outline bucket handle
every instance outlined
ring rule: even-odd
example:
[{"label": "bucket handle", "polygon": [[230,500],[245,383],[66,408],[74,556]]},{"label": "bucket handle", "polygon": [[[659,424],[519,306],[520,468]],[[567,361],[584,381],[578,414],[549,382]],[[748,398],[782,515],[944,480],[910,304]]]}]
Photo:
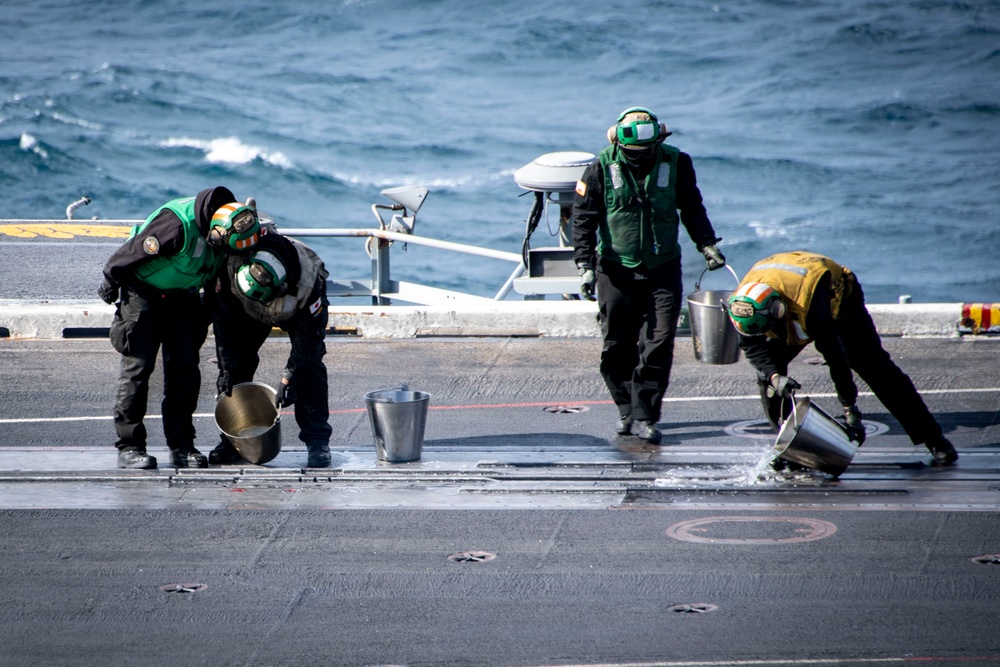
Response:
[{"label": "bucket handle", "polygon": [[[409,391],[408,383],[403,383],[398,387],[388,388],[376,390],[369,393],[376,393],[386,391],[402,391],[404,392]],[[371,398],[365,399],[372,403],[383,404],[394,404],[395,400],[388,398],[376,398]]]},{"label": "bucket handle", "polygon": [[[725,267],[732,275],[738,287],[740,281],[738,277],[735,272],[729,264],[726,264]],[[695,285],[695,291],[699,291],[701,282],[705,274],[710,270],[706,268],[703,271]]]},{"label": "bucket handle", "polygon": [[[797,406],[797,402],[795,398],[794,391],[791,397],[787,399],[791,404],[791,415],[793,427],[796,431],[801,425],[803,423],[799,421],[798,417]],[[782,399],[782,409],[785,400],[784,396]],[[804,422],[804,416],[803,419]]]}]

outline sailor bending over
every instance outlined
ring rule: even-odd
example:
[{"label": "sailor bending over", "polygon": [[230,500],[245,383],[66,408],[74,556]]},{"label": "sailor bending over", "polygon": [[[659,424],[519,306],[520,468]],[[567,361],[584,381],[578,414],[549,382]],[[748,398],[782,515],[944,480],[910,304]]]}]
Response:
[{"label": "sailor bending over", "polygon": [[908,376],[896,365],[884,349],[871,317],[866,308],[862,288],[853,272],[828,257],[803,251],[775,254],[758,262],[752,267],[728,301],[729,316],[740,334],[740,347],[756,370],[766,416],[775,428],[791,411],[791,395],[801,385],[787,375],[789,363],[811,341],[827,363],[840,402],[843,407],[849,437],[861,444],[866,435],[857,403],[858,390],[853,378],[854,370],[902,426],[915,445],[924,444],[932,454],[934,465],[952,465],[958,458],[958,454],[927,407]]}]

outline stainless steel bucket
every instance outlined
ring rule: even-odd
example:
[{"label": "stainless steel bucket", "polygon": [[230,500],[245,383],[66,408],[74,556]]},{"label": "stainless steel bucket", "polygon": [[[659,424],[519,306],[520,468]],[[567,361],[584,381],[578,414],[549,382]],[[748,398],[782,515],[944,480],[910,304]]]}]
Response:
[{"label": "stainless steel bucket", "polygon": [[217,426],[230,441],[241,456],[252,464],[263,464],[277,457],[281,447],[280,414],[276,406],[276,391],[266,384],[255,382],[239,384],[233,387],[231,396],[221,394],[217,400],[215,411],[215,418]]},{"label": "stainless steel bucket", "polygon": [[[696,359],[704,363],[716,365],[733,364],[739,360],[739,334],[722,304],[733,294],[735,290],[700,290],[701,280],[704,276],[704,270],[695,287],[696,291],[687,296],[687,300],[694,351]],[[739,280],[732,268],[727,263],[726,267],[739,285]]]},{"label": "stainless steel bucket", "polygon": [[425,392],[402,389],[384,389],[366,393],[365,398],[378,460],[389,462],[406,462],[420,459],[430,395]]},{"label": "stainless steel bucket", "polygon": [[782,425],[773,449],[774,458],[779,458],[827,473],[837,477],[845,471],[856,453],[857,447],[849,438],[845,427],[816,405],[808,397],[794,398],[792,414]]}]

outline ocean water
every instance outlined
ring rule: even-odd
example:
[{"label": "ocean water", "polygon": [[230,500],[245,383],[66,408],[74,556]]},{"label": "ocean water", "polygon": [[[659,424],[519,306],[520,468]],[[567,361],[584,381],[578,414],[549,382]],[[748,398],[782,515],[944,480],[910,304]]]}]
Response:
[{"label": "ocean water", "polygon": [[[219,183],[250,197],[284,227],[370,227],[378,224],[370,210],[384,188],[421,183],[431,191],[417,218],[417,234],[519,253],[531,202],[511,174],[541,154],[567,150],[598,152],[605,144],[605,131],[623,108],[639,104],[655,110],[674,133],[669,141],[692,155],[710,217],[737,274],[772,252],[804,248],[830,255],[857,272],[870,302],[894,302],[905,293],[915,302],[1000,301],[1000,1],[838,0],[629,1],[305,0],[130,1],[6,0],[0,7],[0,218],[58,218],[82,194],[94,198],[77,218],[143,218],[160,203]],[[514,267],[506,263],[411,246],[393,249],[393,277],[492,297]],[[357,239],[310,239],[337,278],[368,279],[370,262]],[[683,234],[686,289],[692,291],[705,263]],[[532,238],[532,246],[556,245],[557,211],[551,211]],[[706,283],[723,289],[731,275],[705,276]]]}]

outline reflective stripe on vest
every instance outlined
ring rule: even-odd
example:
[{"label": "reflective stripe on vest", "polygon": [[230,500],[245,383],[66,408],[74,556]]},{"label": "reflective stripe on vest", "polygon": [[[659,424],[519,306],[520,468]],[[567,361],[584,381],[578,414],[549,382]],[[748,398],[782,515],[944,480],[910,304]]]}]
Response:
[{"label": "reflective stripe on vest", "polygon": [[852,274],[849,269],[822,255],[801,251],[775,254],[756,263],[743,278],[741,285],[751,282],[765,283],[780,292],[788,311],[784,337],[772,331],[767,332],[767,336],[783,340],[791,345],[806,345],[813,339],[806,330],[806,319],[817,287],[824,276],[829,275],[832,297],[830,306],[834,319],[838,316],[843,297],[849,292],[849,285]]},{"label": "reflective stripe on vest", "polygon": [[611,145],[602,150],[598,157],[604,176],[604,195],[607,214],[606,219],[598,223],[598,254],[632,268],[642,265],[652,268],[681,255],[678,240],[679,218],[676,205],[676,170],[672,168],[677,162],[679,150],[672,146],[661,144],[653,168],[643,182],[646,200],[639,197],[640,188],[620,153],[624,149]]}]

